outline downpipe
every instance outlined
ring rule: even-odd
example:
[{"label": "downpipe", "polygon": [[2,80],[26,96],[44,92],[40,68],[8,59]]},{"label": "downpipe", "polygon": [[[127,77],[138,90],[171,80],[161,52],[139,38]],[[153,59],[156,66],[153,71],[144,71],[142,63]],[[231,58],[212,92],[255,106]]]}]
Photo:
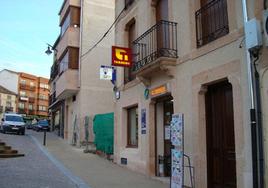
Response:
[{"label": "downpipe", "polygon": [[[251,107],[250,112],[251,131],[252,153],[252,162],[253,184],[253,188],[264,188],[264,171],[263,148],[263,139],[261,109],[260,83],[259,78],[259,74],[256,68],[256,63],[259,58],[259,50],[249,52],[246,48],[245,52],[246,54],[247,68],[248,82]],[[242,0],[243,13],[244,21],[244,26],[248,20],[247,5],[247,0]],[[255,58],[255,60],[252,59]]]}]

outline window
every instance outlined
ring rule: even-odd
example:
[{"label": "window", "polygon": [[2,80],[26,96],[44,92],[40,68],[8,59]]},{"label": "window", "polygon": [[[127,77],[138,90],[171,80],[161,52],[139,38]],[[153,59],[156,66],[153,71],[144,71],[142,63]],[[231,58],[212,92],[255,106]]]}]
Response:
[{"label": "window", "polygon": [[61,27],[61,36],[62,36],[70,25],[71,20],[70,17],[71,19],[70,12],[68,12],[68,14],[64,20],[64,21]]},{"label": "window", "polygon": [[21,96],[25,97],[26,96],[26,92],[24,91],[20,91],[20,96]]},{"label": "window", "polygon": [[[127,26],[128,32],[128,47],[131,48],[132,48],[132,43],[135,39],[135,34],[136,30],[135,25],[135,19],[133,19],[127,24],[126,28]],[[134,76],[133,72],[131,68],[124,68],[124,82],[126,83],[135,79],[135,74]]]},{"label": "window", "polygon": [[68,68],[69,60],[69,52],[67,51],[66,53],[60,61],[59,65],[60,65],[59,71],[60,70],[59,72],[61,73],[65,72]]},{"label": "window", "polygon": [[6,101],[6,107],[11,107],[11,101]]},{"label": "window", "polygon": [[33,110],[34,109],[32,104],[29,104],[28,106],[29,110]]},{"label": "window", "polygon": [[19,109],[24,109],[25,108],[25,104],[23,103],[19,103]]},{"label": "window", "polygon": [[39,105],[38,108],[39,111],[47,111],[47,107],[45,106]]},{"label": "window", "polygon": [[11,95],[7,95],[7,100],[11,100]]},{"label": "window", "polygon": [[200,47],[213,41],[229,33],[228,15],[227,6],[227,0],[200,0],[201,7],[202,8],[195,12],[196,23],[196,27],[197,47]]},{"label": "window", "polygon": [[47,84],[41,83],[40,82],[39,87],[45,89],[49,89],[49,85]]},{"label": "window", "polygon": [[35,87],[35,84],[32,82],[30,82],[30,86],[31,88]]},{"label": "window", "polygon": [[80,8],[76,7],[70,7],[68,11],[68,12],[63,20],[61,27],[61,36],[65,33],[68,28],[68,27],[72,26],[75,27],[79,27],[80,25]]},{"label": "window", "polygon": [[44,94],[39,94],[39,99],[44,100],[48,100],[48,96]]},{"label": "window", "polygon": [[21,78],[20,82],[22,85],[26,85],[26,80],[22,79]]},{"label": "window", "polygon": [[128,109],[127,110],[127,124],[128,122],[127,129],[127,146],[130,147],[138,147],[138,106],[134,106],[136,107],[132,107]]}]

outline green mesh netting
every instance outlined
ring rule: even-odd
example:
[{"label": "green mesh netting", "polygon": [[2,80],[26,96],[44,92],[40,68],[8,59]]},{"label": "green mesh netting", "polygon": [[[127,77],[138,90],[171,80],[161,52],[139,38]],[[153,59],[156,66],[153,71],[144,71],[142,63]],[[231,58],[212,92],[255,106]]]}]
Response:
[{"label": "green mesh netting", "polygon": [[94,142],[96,146],[96,149],[102,151],[107,154],[113,154],[114,132],[114,113],[109,113],[105,114],[101,114],[95,115],[94,119],[93,120],[93,130],[95,135],[95,139]]}]

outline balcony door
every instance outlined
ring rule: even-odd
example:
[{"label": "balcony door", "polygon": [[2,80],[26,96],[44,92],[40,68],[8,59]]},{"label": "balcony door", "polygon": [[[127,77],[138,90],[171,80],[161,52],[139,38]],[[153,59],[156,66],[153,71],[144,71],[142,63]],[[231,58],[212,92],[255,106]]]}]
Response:
[{"label": "balcony door", "polygon": [[156,22],[158,23],[157,28],[157,48],[158,54],[160,53],[161,55],[161,49],[166,48],[170,45],[167,44],[169,43],[168,36],[167,37],[168,32],[167,30],[169,29],[167,25],[162,24],[160,21],[163,20],[168,21],[168,0],[158,0],[157,4],[156,5]]},{"label": "balcony door", "polygon": [[200,40],[198,46],[204,45],[216,39],[225,35],[229,32],[228,23],[228,21],[227,0],[200,0],[201,9],[197,12],[197,18],[199,21],[201,25],[201,33],[199,33]]}]

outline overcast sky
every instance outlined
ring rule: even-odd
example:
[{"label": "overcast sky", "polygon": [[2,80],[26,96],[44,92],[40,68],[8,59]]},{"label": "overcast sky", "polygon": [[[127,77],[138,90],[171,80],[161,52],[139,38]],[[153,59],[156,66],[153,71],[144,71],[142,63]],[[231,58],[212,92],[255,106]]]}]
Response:
[{"label": "overcast sky", "polygon": [[46,42],[47,43],[53,44],[59,34],[59,19],[58,14],[63,0],[2,0],[0,8],[0,70],[5,69],[9,69],[15,71],[28,73],[49,78],[50,72],[50,68],[52,64],[52,55],[48,56],[44,53],[47,48]]}]

